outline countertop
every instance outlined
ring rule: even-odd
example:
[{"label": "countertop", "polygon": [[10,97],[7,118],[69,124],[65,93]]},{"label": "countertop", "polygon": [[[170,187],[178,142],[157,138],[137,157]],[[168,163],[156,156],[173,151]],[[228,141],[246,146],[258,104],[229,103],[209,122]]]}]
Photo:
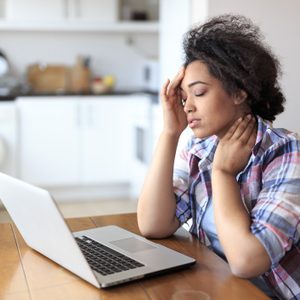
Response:
[{"label": "countertop", "polygon": [[83,96],[108,96],[129,95],[142,93],[150,95],[152,99],[153,103],[158,103],[158,92],[149,91],[145,90],[115,90],[117,91],[113,91],[106,93],[101,94],[87,93],[36,93],[32,92],[8,94],[9,95],[0,95],[0,101],[13,101],[17,99],[19,97],[28,97],[55,96],[59,97],[64,96],[74,96],[78,97]]}]

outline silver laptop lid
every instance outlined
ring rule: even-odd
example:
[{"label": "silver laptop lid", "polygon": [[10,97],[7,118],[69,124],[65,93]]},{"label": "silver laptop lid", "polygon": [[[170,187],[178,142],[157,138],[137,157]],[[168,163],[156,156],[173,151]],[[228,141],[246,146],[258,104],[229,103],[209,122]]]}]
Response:
[{"label": "silver laptop lid", "polygon": [[78,246],[55,203],[47,191],[4,174],[0,172],[0,198],[27,244],[32,248],[89,282],[99,288],[100,286]]}]

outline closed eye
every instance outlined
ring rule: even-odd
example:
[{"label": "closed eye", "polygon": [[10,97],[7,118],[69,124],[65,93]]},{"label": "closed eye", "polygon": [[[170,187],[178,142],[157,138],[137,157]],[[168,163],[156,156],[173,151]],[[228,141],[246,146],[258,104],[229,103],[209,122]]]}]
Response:
[{"label": "closed eye", "polygon": [[203,93],[199,93],[195,94],[196,97],[200,97],[205,95],[205,92],[201,92]]}]

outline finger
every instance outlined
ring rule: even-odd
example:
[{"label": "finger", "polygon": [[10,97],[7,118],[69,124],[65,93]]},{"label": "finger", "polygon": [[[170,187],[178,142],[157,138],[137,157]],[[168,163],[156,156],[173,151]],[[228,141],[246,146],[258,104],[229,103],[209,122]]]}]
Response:
[{"label": "finger", "polygon": [[184,70],[182,67],[180,70],[174,78],[170,83],[170,84],[167,90],[167,95],[169,96],[173,96],[177,95],[178,88],[184,76]]},{"label": "finger", "polygon": [[180,84],[184,76],[184,72],[180,72],[182,73],[178,73],[176,77],[171,81],[167,91],[167,95],[170,96],[174,96],[177,92]]},{"label": "finger", "polygon": [[249,149],[253,149],[254,145],[255,145],[256,139],[257,133],[256,135],[256,130],[253,130],[252,134],[249,138],[247,142],[247,147],[248,145]]},{"label": "finger", "polygon": [[161,89],[161,94],[160,92],[161,97],[166,97],[167,91],[170,81],[168,78],[163,85]]},{"label": "finger", "polygon": [[233,134],[232,133],[231,139],[241,139],[241,138],[245,131],[247,132],[248,130],[248,126],[251,121],[251,115],[247,115],[247,116],[242,119],[242,120],[238,125],[236,129]]},{"label": "finger", "polygon": [[240,140],[243,142],[247,143],[250,138],[253,134],[254,131],[256,131],[256,121],[254,117],[252,116],[250,116],[250,120],[248,116],[248,119],[249,121],[244,131],[240,136]]},{"label": "finger", "polygon": [[180,74],[181,76],[181,73],[184,73],[185,69],[183,66],[181,67],[180,67],[177,73],[174,77],[173,79],[177,78]]},{"label": "finger", "polygon": [[233,135],[242,121],[244,119],[241,117],[235,121],[233,125],[232,125],[224,136],[223,139],[231,139]]}]

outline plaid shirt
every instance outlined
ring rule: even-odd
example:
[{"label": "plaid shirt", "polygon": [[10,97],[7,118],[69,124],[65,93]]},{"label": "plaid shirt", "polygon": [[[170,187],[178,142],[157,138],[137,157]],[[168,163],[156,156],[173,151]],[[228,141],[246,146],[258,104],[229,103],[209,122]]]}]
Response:
[{"label": "plaid shirt", "polygon": [[[251,231],[260,241],[269,255],[272,263],[270,270],[263,275],[266,282],[281,299],[300,299],[300,168],[300,138],[295,134],[283,129],[274,129],[271,124],[258,117],[258,128],[256,142],[249,160],[246,166],[236,177],[241,189],[241,197],[251,219]],[[210,242],[201,226],[201,222],[208,203],[212,199],[211,176],[212,162],[218,141],[216,136],[200,139],[191,136],[183,148],[177,151],[174,169],[174,188],[177,199],[177,205],[176,216],[182,224],[192,219],[190,232],[198,236],[199,240],[206,245],[210,247]]]}]

